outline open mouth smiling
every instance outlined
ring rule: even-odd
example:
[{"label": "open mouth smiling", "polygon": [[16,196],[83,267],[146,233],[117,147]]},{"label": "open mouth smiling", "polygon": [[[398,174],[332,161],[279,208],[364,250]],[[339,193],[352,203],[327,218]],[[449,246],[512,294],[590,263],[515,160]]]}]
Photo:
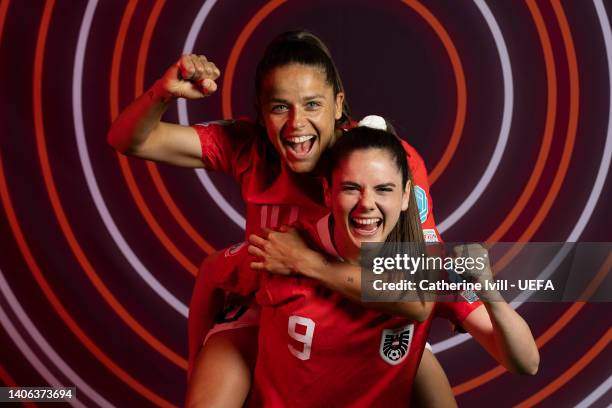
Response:
[{"label": "open mouth smiling", "polygon": [[349,217],[349,223],[353,231],[354,235],[365,236],[371,236],[375,235],[383,224],[383,219],[379,217]]},{"label": "open mouth smiling", "polygon": [[316,135],[304,135],[302,136],[290,137],[282,139],[283,144],[287,149],[287,150],[294,158],[299,159],[303,159],[307,157],[312,150],[316,140]]}]

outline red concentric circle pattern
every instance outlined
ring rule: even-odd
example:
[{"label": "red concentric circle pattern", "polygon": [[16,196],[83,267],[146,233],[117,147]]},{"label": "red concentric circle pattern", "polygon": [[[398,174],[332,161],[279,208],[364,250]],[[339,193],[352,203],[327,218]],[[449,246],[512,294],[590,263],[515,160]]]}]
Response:
[{"label": "red concentric circle pattern", "polygon": [[[182,406],[186,374],[186,315],[194,277],[202,260],[213,251],[243,240],[243,232],[193,171],[148,163],[116,154],[105,142],[110,123],[129,102],[145,91],[180,56],[184,44],[192,41],[194,52],[205,55],[222,69],[218,94],[186,105],[190,122],[254,115],[254,70],[265,44],[280,31],[305,27],[322,36],[335,56],[355,118],[374,113],[385,115],[422,155],[430,172],[435,215],[446,241],[611,241],[609,154],[612,144],[610,4],[600,0],[572,2],[529,0],[521,2],[413,0],[357,1],[183,1],[73,2],[0,0],[0,50],[2,93],[0,157],[0,382],[5,386],[75,385],[83,406]],[[472,341],[461,342],[436,354],[448,375],[460,406],[609,406],[611,402],[610,303],[570,303],[525,303],[518,309],[530,325],[541,352],[540,372],[534,377],[511,376]],[[208,175],[229,206],[242,210],[239,188],[225,175]],[[434,344],[452,337],[444,324],[435,323],[429,341]],[[604,277],[612,266],[610,255],[600,266],[599,277]],[[165,120],[179,122],[179,110],[172,106]],[[511,250],[498,266],[505,265],[514,254]]]}]

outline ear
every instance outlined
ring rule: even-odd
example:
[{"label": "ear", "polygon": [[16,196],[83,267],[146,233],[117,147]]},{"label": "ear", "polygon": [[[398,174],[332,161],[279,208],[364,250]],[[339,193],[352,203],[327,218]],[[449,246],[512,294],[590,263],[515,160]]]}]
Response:
[{"label": "ear", "polygon": [[402,196],[402,203],[401,207],[402,211],[404,211],[408,209],[410,198],[411,185],[411,181],[409,179],[406,184],[406,186]]},{"label": "ear", "polygon": [[327,208],[331,209],[331,188],[329,185],[327,178],[324,178],[323,180],[324,198],[325,204]]},{"label": "ear", "polygon": [[335,119],[338,120],[342,117],[343,107],[344,98],[345,96],[343,92],[340,92],[336,95],[335,100]]}]

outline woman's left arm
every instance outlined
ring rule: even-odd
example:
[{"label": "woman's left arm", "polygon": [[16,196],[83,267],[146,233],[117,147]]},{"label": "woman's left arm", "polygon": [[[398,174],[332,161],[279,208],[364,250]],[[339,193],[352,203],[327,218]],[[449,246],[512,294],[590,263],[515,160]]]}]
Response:
[{"label": "woman's left arm", "polygon": [[[539,360],[539,352],[529,326],[521,316],[506,302],[498,291],[492,290],[484,290],[477,292],[483,304],[468,315],[462,323],[463,328],[469,332],[498,362],[512,373],[534,375],[538,372]],[[487,250],[479,244],[471,244],[461,248],[463,254],[475,259],[481,257],[486,260],[484,270],[467,271],[464,276],[480,283],[483,288],[487,287],[485,282],[493,279],[492,271],[489,263]]]},{"label": "woman's left arm", "polygon": [[498,362],[512,373],[534,375],[538,372],[539,360],[539,352],[529,327],[522,317],[505,302],[501,301],[488,302],[484,301],[482,306],[473,311],[462,323],[463,328],[469,332]]}]

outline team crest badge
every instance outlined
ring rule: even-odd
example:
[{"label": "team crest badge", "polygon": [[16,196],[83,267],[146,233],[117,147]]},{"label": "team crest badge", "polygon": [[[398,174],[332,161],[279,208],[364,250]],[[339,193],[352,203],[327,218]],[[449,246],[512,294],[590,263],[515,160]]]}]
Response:
[{"label": "team crest badge", "polygon": [[409,351],[414,329],[414,324],[408,324],[408,325],[395,329],[384,329],[382,333],[380,348],[379,350],[381,358],[389,364],[394,365],[400,364],[406,357]]}]

